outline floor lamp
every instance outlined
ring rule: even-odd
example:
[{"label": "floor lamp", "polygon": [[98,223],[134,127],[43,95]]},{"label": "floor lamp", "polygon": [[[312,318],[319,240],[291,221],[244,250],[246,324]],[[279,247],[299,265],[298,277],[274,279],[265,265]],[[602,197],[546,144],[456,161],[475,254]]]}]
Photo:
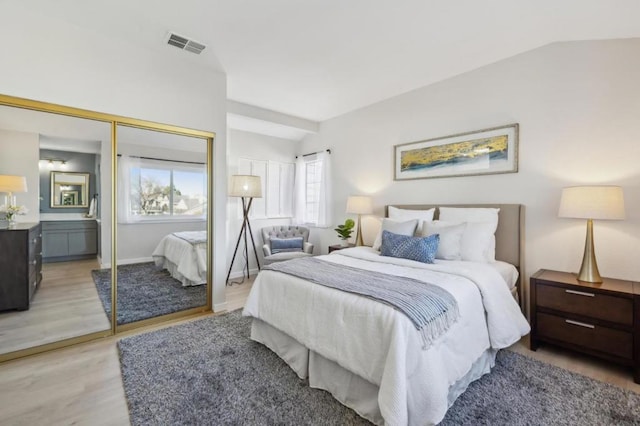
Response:
[{"label": "floor lamp", "polygon": [[[231,178],[229,196],[234,197],[241,197],[243,212],[243,223],[236,244],[226,280],[228,286],[231,272],[237,253],[241,241],[244,236],[244,248],[246,256],[247,266],[247,278],[249,278],[249,270],[248,263],[249,259],[248,252],[248,238],[247,233],[250,237],[258,269],[260,271],[260,265],[249,219],[249,212],[254,198],[262,198],[262,193],[261,180],[259,176],[245,175],[232,175]],[[243,281],[244,279],[244,270],[243,272]]]}]

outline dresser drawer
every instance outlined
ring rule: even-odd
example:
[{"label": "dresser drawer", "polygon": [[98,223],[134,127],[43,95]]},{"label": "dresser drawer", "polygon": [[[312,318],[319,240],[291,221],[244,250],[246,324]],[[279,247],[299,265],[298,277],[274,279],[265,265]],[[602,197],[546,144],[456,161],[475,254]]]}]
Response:
[{"label": "dresser drawer", "polygon": [[607,295],[590,291],[590,289],[574,289],[538,284],[536,290],[536,301],[537,307],[543,307],[574,314],[631,326],[633,323],[633,300],[630,298],[626,298]]},{"label": "dresser drawer", "polygon": [[546,337],[558,341],[576,345],[598,351],[607,354],[627,359],[632,359],[633,355],[633,335],[632,333],[591,324],[581,321],[574,321],[569,319],[554,315],[542,313],[538,313],[536,317],[537,321],[537,336],[542,338]]}]

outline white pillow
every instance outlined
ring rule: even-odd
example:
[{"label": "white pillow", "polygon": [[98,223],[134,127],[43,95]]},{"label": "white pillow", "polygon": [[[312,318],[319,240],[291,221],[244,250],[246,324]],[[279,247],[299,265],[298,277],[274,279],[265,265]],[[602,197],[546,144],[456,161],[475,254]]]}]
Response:
[{"label": "white pillow", "polygon": [[[445,221],[456,222],[479,223],[483,223],[487,226],[491,226],[491,236],[484,251],[485,255],[485,261],[490,262],[495,261],[495,232],[497,228],[499,208],[491,208],[439,207],[439,219]],[[465,243],[465,238],[463,238],[463,247]],[[463,260],[466,260],[463,255]]]},{"label": "white pillow", "polygon": [[382,243],[382,231],[385,230],[397,234],[409,236],[413,236],[415,232],[418,223],[417,219],[401,222],[394,220],[383,218],[381,228],[378,234],[372,247],[375,250],[379,251]]},{"label": "white pillow", "polygon": [[461,254],[462,260],[487,263],[485,262],[491,262],[491,248],[495,253],[495,245],[491,243],[494,241],[494,227],[492,223],[486,222],[467,222],[462,239],[461,248]]},{"label": "white pillow", "polygon": [[450,207],[439,207],[439,219],[443,221],[458,222],[479,222],[490,223],[494,225],[493,233],[497,229],[499,208],[472,208]]},{"label": "white pillow", "polygon": [[438,248],[436,255],[436,259],[453,260],[462,260],[461,250],[462,238],[466,228],[466,224],[441,221],[424,221],[422,229],[422,236],[425,237],[436,234],[439,234],[440,238]]},{"label": "white pillow", "polygon": [[418,223],[416,231],[419,234],[422,229],[423,223],[425,221],[432,221],[435,211],[435,207],[427,210],[418,210],[402,209],[390,206],[388,208],[388,218],[397,221],[406,221],[414,219],[418,219]]}]

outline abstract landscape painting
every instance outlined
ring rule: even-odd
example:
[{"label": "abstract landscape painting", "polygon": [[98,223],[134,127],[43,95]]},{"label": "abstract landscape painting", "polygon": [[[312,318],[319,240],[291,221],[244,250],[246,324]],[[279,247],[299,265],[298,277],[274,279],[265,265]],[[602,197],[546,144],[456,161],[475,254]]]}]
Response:
[{"label": "abstract landscape painting", "polygon": [[395,180],[415,179],[472,175],[517,172],[518,124],[511,125],[409,143],[395,146]]}]

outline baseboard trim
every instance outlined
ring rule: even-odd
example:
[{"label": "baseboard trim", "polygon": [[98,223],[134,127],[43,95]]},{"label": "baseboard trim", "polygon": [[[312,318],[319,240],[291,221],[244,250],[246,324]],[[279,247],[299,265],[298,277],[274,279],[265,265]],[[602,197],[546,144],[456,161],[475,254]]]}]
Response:
[{"label": "baseboard trim", "polygon": [[119,259],[118,261],[118,265],[124,265],[142,263],[152,262],[155,260],[151,257],[140,257],[142,258],[123,259]]},{"label": "baseboard trim", "polygon": [[228,310],[227,309],[227,302],[222,302],[224,303],[214,304],[213,309],[214,312],[216,313],[224,311]]},{"label": "baseboard trim", "polygon": [[[244,270],[240,271],[232,271],[229,277],[229,279],[235,279],[240,278],[244,276]],[[256,275],[259,271],[257,267],[249,270],[249,274],[252,275]]]}]

